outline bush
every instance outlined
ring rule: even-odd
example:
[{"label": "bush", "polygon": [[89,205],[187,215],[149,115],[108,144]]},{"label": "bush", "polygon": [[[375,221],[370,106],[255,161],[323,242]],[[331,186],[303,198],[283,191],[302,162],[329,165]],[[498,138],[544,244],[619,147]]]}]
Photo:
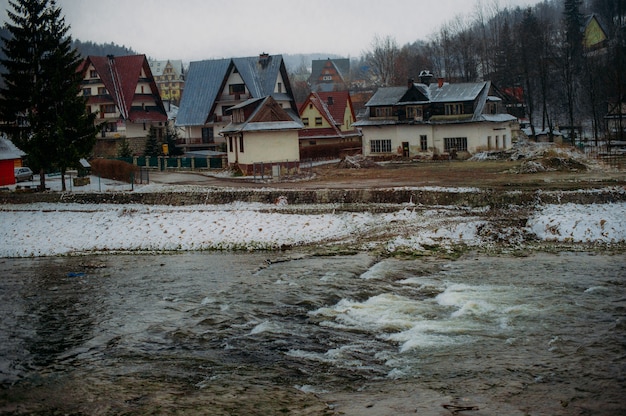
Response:
[{"label": "bush", "polygon": [[131,183],[131,176],[135,177],[137,172],[139,171],[138,167],[132,164],[118,160],[100,159],[95,159],[90,161],[92,172],[93,174],[101,177]]}]

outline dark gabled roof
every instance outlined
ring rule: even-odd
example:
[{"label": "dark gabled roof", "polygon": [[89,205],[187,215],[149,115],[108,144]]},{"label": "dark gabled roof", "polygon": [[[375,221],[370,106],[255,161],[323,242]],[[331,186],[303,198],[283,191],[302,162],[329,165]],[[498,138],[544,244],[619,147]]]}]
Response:
[{"label": "dark gabled roof", "polygon": [[94,67],[104,85],[124,119],[134,120],[133,116],[135,113],[132,108],[133,101],[142,68],[149,80],[152,96],[156,102],[155,111],[144,111],[141,120],[166,121],[167,116],[155,82],[145,55],[116,56],[88,56],[82,64],[80,71],[86,71],[90,64]]},{"label": "dark gabled roof", "polygon": [[232,122],[222,129],[219,133],[231,133],[261,131],[292,130],[297,129],[301,129],[303,126],[298,116],[290,109],[283,109],[278,104],[270,95],[259,98],[252,98],[228,109],[231,114],[234,110],[246,109],[249,115],[244,122],[238,123]]},{"label": "dark gabled roof", "polygon": [[[375,106],[387,106],[412,103],[410,102],[436,103],[474,101],[483,91],[488,90],[489,82],[477,82],[475,83],[464,83],[456,84],[444,83],[440,88],[438,84],[432,84],[428,86],[421,84],[414,84],[411,88],[403,87],[391,87],[379,88],[374,95],[368,102],[366,106],[370,107]],[[414,87],[420,94],[414,95],[408,94]],[[422,95],[428,101],[420,101]]]},{"label": "dark gabled roof", "polygon": [[345,77],[350,73],[350,59],[346,58],[338,58],[334,59],[328,58],[325,60],[312,60],[312,70],[310,78],[312,80],[317,80],[321,74],[321,72],[325,66],[330,62],[344,81]]},{"label": "dark gabled roof", "polygon": [[[260,56],[191,62],[186,76],[185,89],[179,109],[176,125],[183,126],[193,126],[204,125],[214,109],[219,93],[223,88],[232,68],[236,68],[243,80],[252,98],[259,98],[270,96],[279,99],[287,99],[291,100],[287,75],[283,60],[282,55],[262,55]],[[275,84],[279,74],[282,74],[287,93],[274,93]]]}]

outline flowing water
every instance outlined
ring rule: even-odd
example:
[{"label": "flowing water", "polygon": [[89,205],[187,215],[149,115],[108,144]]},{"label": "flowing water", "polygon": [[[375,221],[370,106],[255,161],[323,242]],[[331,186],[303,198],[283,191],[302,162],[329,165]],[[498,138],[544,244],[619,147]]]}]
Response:
[{"label": "flowing water", "polygon": [[[626,413],[626,262],[623,256],[586,253],[535,254],[525,257],[469,255],[457,260],[431,259],[377,259],[366,253],[325,257],[312,257],[291,253],[190,253],[171,255],[118,255],[0,260],[0,413],[61,411],[78,414],[127,414],[184,412],[214,414],[350,414],[349,397],[372,391],[361,415],[394,396],[394,389],[417,388],[424,399],[409,403],[415,395],[397,399],[420,414],[529,414],[622,414]],[[446,401],[469,404],[466,408],[443,407]]]}]

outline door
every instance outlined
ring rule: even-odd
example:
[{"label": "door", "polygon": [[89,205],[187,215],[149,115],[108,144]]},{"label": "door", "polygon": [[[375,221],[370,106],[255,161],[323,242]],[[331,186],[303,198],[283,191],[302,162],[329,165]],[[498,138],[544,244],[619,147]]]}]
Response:
[{"label": "door", "polygon": [[409,150],[409,142],[402,142],[402,153],[403,157],[410,157]]}]

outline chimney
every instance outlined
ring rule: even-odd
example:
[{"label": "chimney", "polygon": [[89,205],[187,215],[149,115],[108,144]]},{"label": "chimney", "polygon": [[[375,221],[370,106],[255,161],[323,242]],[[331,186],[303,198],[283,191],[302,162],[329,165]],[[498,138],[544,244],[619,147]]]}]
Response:
[{"label": "chimney", "polygon": [[438,87],[441,89],[444,84],[444,78],[440,77],[439,79],[438,77]]},{"label": "chimney", "polygon": [[424,84],[428,86],[430,84],[433,77],[432,73],[428,70],[422,70],[419,75],[420,81],[423,85]]},{"label": "chimney", "polygon": [[413,78],[409,78],[407,82],[407,88],[409,89],[413,87],[414,85],[414,80]]}]

